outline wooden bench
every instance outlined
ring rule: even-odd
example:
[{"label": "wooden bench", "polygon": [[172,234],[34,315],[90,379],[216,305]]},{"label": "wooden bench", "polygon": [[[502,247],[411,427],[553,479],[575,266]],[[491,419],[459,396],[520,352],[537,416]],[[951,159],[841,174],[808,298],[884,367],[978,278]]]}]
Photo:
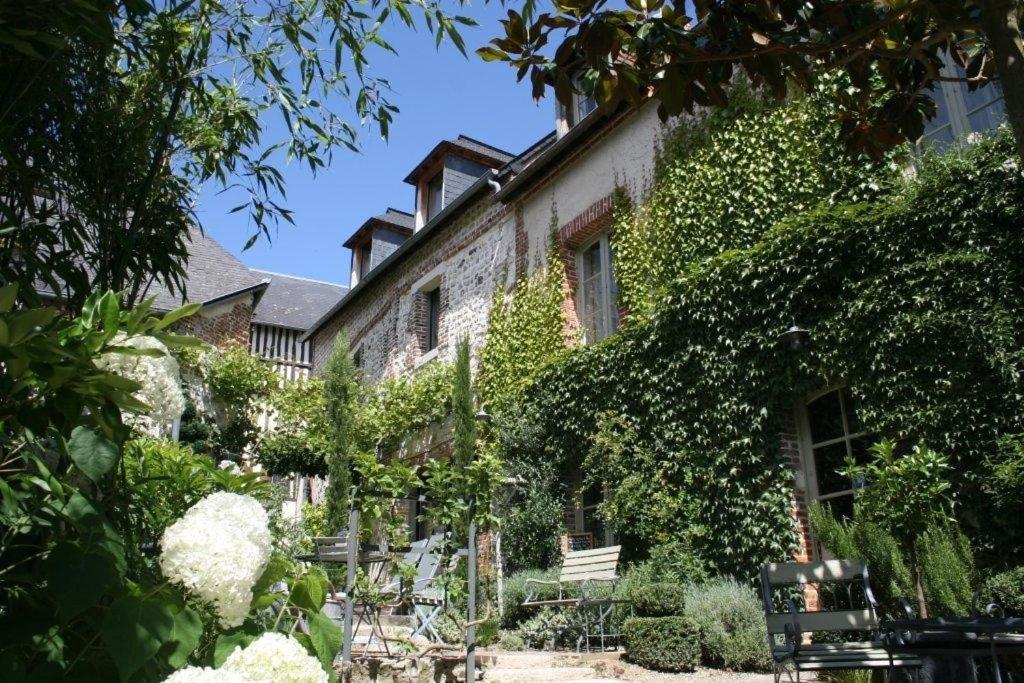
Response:
[{"label": "wooden bench", "polygon": [[[608,547],[567,552],[557,581],[547,581],[536,579],[527,579],[526,586],[531,584],[557,586],[558,598],[536,600],[536,593],[529,594],[521,606],[535,608],[547,607],[578,609],[583,617],[584,632],[577,642],[577,652],[583,644],[589,653],[592,638],[600,640],[601,650],[605,649],[605,639],[620,639],[621,633],[605,633],[605,621],[617,604],[629,604],[628,600],[606,597],[598,597],[588,594],[593,584],[606,584],[611,590],[618,579],[617,570],[621,546]],[[588,613],[591,609],[595,610],[598,633],[593,637],[590,633],[590,617]],[[579,596],[571,597],[566,596],[566,588],[572,585],[578,586]]]},{"label": "wooden bench", "polygon": [[[776,563],[763,566],[761,572],[762,594],[766,618],[769,645],[774,661],[774,676],[777,683],[785,671],[792,681],[792,670],[799,682],[801,672],[834,669],[887,669],[887,679],[896,668],[914,668],[917,678],[921,664],[917,657],[901,654],[890,654],[879,641],[879,620],[876,613],[877,604],[869,583],[867,566],[863,562],[851,560],[830,560],[813,563]],[[792,598],[778,598],[777,594],[796,589],[803,592],[809,584],[825,585],[831,583],[845,585],[848,602],[846,608],[828,611],[800,612]],[[805,636],[817,632],[860,632],[870,634],[870,639],[846,642],[805,642]],[[865,607],[853,607],[854,592],[863,595]],[[784,607],[784,611],[775,609],[779,601]]]}]

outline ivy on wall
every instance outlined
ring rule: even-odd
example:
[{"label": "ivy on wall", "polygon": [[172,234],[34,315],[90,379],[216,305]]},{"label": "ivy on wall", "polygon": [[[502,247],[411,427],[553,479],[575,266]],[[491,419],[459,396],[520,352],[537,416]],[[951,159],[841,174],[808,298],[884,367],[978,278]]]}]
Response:
[{"label": "ivy on wall", "polygon": [[[538,373],[517,409],[534,416],[544,444],[542,458],[569,468],[586,459],[593,478],[609,485],[605,508],[627,549],[643,551],[667,539],[684,539],[719,572],[750,578],[760,562],[785,556],[794,546],[795,530],[791,514],[793,474],[779,452],[778,434],[787,428],[792,405],[810,391],[834,384],[849,384],[861,402],[863,428],[884,437],[922,442],[950,457],[963,506],[965,522],[982,548],[998,537],[1003,555],[1022,556],[1024,542],[1014,520],[991,512],[992,496],[983,495],[1001,441],[1024,430],[1024,351],[1020,334],[1024,323],[1024,180],[1008,135],[980,143],[963,153],[925,159],[916,179],[873,204],[822,206],[784,220],[746,248],[729,250],[687,268],[668,282],[651,315],[599,344],[580,347]],[[777,336],[794,322],[811,330],[811,347],[796,352],[781,344]],[[673,502],[672,515],[658,515],[654,509],[663,498]]]},{"label": "ivy on wall", "polygon": [[[834,116],[836,99],[823,96],[801,96],[782,106],[768,101],[740,81],[730,93],[730,106],[723,110],[715,109],[680,122],[665,139],[650,199],[636,211],[620,200],[615,206],[615,273],[621,304],[633,315],[649,313],[676,275],[698,262],[729,249],[750,247],[768,228],[783,219],[811,209],[820,202],[860,201],[874,196],[892,184],[897,172],[894,164],[850,160],[843,149]],[[822,89],[839,87],[837,79],[824,82]]]},{"label": "ivy on wall", "polygon": [[507,294],[500,282],[495,291],[484,344],[480,352],[479,391],[488,410],[497,413],[505,411],[541,368],[566,352],[566,323],[564,309],[565,268],[552,235],[545,266],[517,282],[511,294]]}]

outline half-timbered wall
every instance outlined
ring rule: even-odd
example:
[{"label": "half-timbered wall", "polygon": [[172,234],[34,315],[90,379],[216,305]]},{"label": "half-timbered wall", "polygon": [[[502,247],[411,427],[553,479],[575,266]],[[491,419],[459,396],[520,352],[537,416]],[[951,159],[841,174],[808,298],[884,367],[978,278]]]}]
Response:
[{"label": "half-timbered wall", "polygon": [[284,379],[289,381],[308,377],[312,364],[312,340],[299,341],[304,331],[283,327],[259,324],[253,324],[251,328],[250,341],[250,352],[270,361],[274,364],[276,372]]}]

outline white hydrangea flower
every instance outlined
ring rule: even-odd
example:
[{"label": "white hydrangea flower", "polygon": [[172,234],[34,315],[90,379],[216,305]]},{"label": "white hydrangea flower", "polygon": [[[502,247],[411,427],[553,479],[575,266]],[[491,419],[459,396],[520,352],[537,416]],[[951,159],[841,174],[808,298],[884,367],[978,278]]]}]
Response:
[{"label": "white hydrangea flower", "polygon": [[125,415],[126,422],[145,434],[155,437],[167,436],[169,426],[182,415],[185,407],[185,399],[181,387],[179,364],[163,343],[151,336],[137,336],[129,337],[120,332],[114,339],[114,345],[143,349],[154,349],[163,353],[160,357],[144,356],[113,352],[102,354],[97,361],[97,367],[140,383],[142,387],[133,395],[151,408],[148,415]]},{"label": "white hydrangea flower", "polygon": [[225,459],[218,462],[218,469],[225,470],[237,474],[242,473],[239,467],[236,462],[229,460]]},{"label": "white hydrangea flower", "polygon": [[300,643],[294,639],[277,632],[266,632],[244,649],[236,648],[224,663],[223,668],[237,672],[254,681],[273,683],[327,683],[328,678],[327,674],[317,659],[309,655]]},{"label": "white hydrangea flower", "polygon": [[267,514],[259,503],[250,496],[218,491],[197,502],[184,516],[166,529],[161,540],[160,569],[168,579],[180,583],[200,598],[214,604],[223,626],[230,628],[242,624],[253,599],[252,588],[264,571],[271,555],[272,543]]},{"label": "white hydrangea flower", "polygon": [[225,669],[218,670],[207,667],[186,667],[175,672],[165,679],[164,683],[250,683],[249,679],[239,673]]}]

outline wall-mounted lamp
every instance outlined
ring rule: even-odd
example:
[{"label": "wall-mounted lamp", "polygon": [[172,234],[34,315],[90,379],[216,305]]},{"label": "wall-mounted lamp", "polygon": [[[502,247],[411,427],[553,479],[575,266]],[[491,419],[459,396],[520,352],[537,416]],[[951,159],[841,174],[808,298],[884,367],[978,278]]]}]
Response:
[{"label": "wall-mounted lamp", "polygon": [[808,330],[799,327],[793,323],[786,331],[779,335],[779,339],[791,349],[795,351],[802,349],[808,345],[810,338],[810,334]]},{"label": "wall-mounted lamp", "polygon": [[492,422],[492,416],[486,412],[485,408],[481,406],[480,410],[475,416],[476,421],[481,424],[488,425]]}]

